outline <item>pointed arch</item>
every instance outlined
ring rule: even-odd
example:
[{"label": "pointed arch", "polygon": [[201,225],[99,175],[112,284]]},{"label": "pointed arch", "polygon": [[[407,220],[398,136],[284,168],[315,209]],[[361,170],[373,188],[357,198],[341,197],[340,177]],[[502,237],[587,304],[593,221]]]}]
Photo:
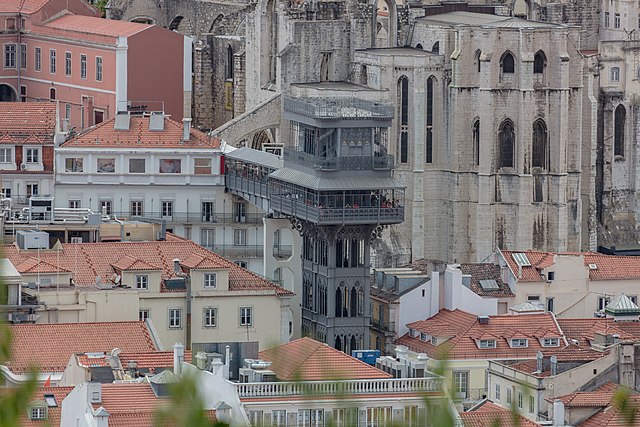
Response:
[{"label": "pointed arch", "polygon": [[224,14],[219,14],[214,20],[211,25],[209,31],[210,34],[214,34],[218,35],[222,33],[222,22],[224,18]]},{"label": "pointed arch", "polygon": [[510,119],[505,119],[501,124],[499,130],[499,168],[510,167],[515,167],[515,129],[513,123]]},{"label": "pointed arch", "polygon": [[228,80],[233,80],[234,68],[234,54],[232,46],[229,44],[227,47],[226,51],[225,70],[225,79]]},{"label": "pointed arch", "polygon": [[479,167],[480,161],[480,120],[477,116],[474,120],[472,130],[473,147],[474,159],[474,164]]},{"label": "pointed arch", "polygon": [[351,337],[350,344],[350,351],[358,350],[357,349],[357,342],[355,336],[356,335],[352,335]]},{"label": "pointed arch", "polygon": [[423,48],[422,44],[418,43],[416,46],[416,50],[417,49],[423,50]]},{"label": "pointed arch", "polygon": [[543,119],[537,119],[533,125],[532,148],[532,162],[531,166],[546,169],[547,167],[549,158],[548,153],[548,136],[546,124]]},{"label": "pointed arch", "polygon": [[433,150],[434,104],[434,97],[435,77],[431,75],[427,80],[426,95],[427,99],[426,104],[426,130],[425,153],[425,163],[433,163]]},{"label": "pointed arch", "polygon": [[342,351],[342,341],[340,336],[338,334],[335,339],[335,348],[338,350]]},{"label": "pointed arch", "polygon": [[342,290],[339,286],[336,290],[335,295],[335,317],[342,317]]},{"label": "pointed arch", "polygon": [[399,157],[400,163],[408,163],[408,125],[409,93],[409,79],[404,75],[398,79],[397,89],[398,91],[398,104],[400,109],[399,114],[400,123],[399,130],[400,131],[399,138]]},{"label": "pointed arch", "polygon": [[543,74],[546,67],[547,61],[546,55],[545,55],[544,51],[540,50],[535,54],[534,58],[533,67],[533,73],[536,74]]},{"label": "pointed arch", "polygon": [[506,51],[502,56],[500,61],[501,71],[504,74],[511,74],[515,73],[515,60],[514,56],[510,51]]},{"label": "pointed arch", "polygon": [[350,317],[357,317],[358,313],[358,295],[355,286],[351,288],[350,303]]},{"label": "pointed arch", "polygon": [[478,50],[476,50],[474,57],[474,61],[476,69],[477,73],[481,72],[481,56],[482,52],[479,48]]},{"label": "pointed arch", "polygon": [[614,155],[624,157],[625,151],[625,135],[626,113],[626,108],[621,104],[616,107],[614,115]]},{"label": "pointed arch", "polygon": [[439,41],[437,41],[432,45],[431,52],[435,54],[440,54],[440,46]]}]

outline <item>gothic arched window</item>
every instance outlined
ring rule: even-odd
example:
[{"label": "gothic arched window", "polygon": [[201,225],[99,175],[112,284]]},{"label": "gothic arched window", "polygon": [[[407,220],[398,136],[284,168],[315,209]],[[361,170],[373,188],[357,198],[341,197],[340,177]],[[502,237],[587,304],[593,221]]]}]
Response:
[{"label": "gothic arched window", "polygon": [[625,107],[623,105],[619,105],[615,110],[614,116],[614,155],[619,156],[624,156],[625,148],[625,133],[626,111]]},{"label": "gothic arched window", "polygon": [[474,157],[474,161],[475,165],[479,165],[480,161],[480,120],[476,119],[473,124],[473,132],[472,130]]},{"label": "gothic arched window", "polygon": [[539,51],[534,55],[533,72],[535,74],[542,74],[546,65],[546,57],[543,51]]},{"label": "gothic arched window", "polygon": [[426,93],[427,97],[426,112],[426,135],[425,158],[426,163],[433,163],[433,120],[434,92],[434,85],[435,77],[432,76],[428,78],[427,83]]},{"label": "gothic arched window", "polygon": [[398,81],[398,94],[400,109],[400,128],[399,143],[400,163],[408,163],[408,106],[409,94],[408,79],[406,76],[402,76]]},{"label": "gothic arched window", "polygon": [[533,126],[532,149],[532,167],[546,168],[548,159],[547,153],[548,149],[547,136],[547,129],[543,119],[539,119],[534,122]]},{"label": "gothic arched window", "polygon": [[501,65],[502,73],[505,74],[513,74],[515,71],[515,62],[514,57],[510,52],[506,52],[502,57],[501,61]]},{"label": "gothic arched window", "polygon": [[514,167],[515,163],[515,132],[513,124],[508,118],[500,125],[499,136],[499,167]]}]

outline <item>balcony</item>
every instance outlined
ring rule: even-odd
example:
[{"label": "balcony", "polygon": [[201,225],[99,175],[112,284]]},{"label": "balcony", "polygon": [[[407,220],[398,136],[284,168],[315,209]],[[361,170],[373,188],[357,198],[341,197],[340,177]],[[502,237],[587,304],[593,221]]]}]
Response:
[{"label": "balcony", "polygon": [[228,174],[225,177],[225,186],[234,194],[242,196],[245,194],[268,198],[268,186],[266,181],[262,181],[254,178]]},{"label": "balcony", "polygon": [[258,258],[263,258],[264,250],[262,245],[244,245],[222,244],[217,244],[210,246],[204,246],[208,249],[224,257]]},{"label": "balcony", "polygon": [[135,216],[128,212],[115,212],[119,219],[142,220],[148,220],[155,221],[163,219],[168,223],[187,224],[262,224],[263,214],[255,213],[248,213],[244,215],[239,215],[231,213],[213,213],[191,212],[174,212],[172,215],[164,216],[159,212],[146,213],[141,216]]},{"label": "balcony", "polygon": [[284,151],[284,159],[298,163],[310,168],[322,170],[367,170],[378,169],[383,170],[394,168],[394,157],[390,155],[362,156],[321,157],[301,151],[286,149]]},{"label": "balcony", "polygon": [[371,319],[370,326],[373,329],[379,332],[385,333],[386,334],[390,334],[392,337],[395,333],[395,322],[381,322],[380,320],[376,319]]},{"label": "balcony", "polygon": [[233,383],[240,398],[259,397],[305,396],[320,396],[331,395],[335,396],[346,395],[389,394],[414,392],[418,393],[439,392],[443,391],[442,377],[432,377],[428,378],[416,378],[369,380],[325,381],[283,382],[248,383]]},{"label": "balcony", "polygon": [[273,256],[277,258],[280,258],[285,259],[291,257],[293,252],[293,246],[291,245],[274,245],[273,248]]},{"label": "balcony", "polygon": [[355,98],[345,97],[329,99],[325,98],[295,98],[285,97],[284,102],[284,107],[285,111],[303,115],[318,120],[350,120],[373,119],[389,120],[393,119],[394,109],[392,105],[386,104]]},{"label": "balcony", "polygon": [[334,208],[320,207],[307,204],[297,199],[290,199],[277,195],[272,195],[270,201],[270,208],[275,211],[317,224],[322,225],[357,224],[395,224],[403,222],[404,218],[404,207],[369,207],[347,208]]}]

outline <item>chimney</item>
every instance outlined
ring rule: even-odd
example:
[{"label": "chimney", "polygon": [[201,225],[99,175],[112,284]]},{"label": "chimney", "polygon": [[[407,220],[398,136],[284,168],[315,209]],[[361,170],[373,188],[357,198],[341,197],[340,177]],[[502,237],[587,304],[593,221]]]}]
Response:
[{"label": "chimney", "polygon": [[189,141],[190,137],[191,123],[192,119],[190,118],[183,118],[183,135],[182,140],[185,141]]},{"label": "chimney", "polygon": [[173,258],[174,272],[177,274],[182,273],[181,267],[180,264],[180,260],[179,258],[175,258],[174,260]]},{"label": "chimney", "polygon": [[195,357],[196,361],[196,367],[201,370],[206,370],[207,366],[207,356],[205,352],[201,351],[200,350]]},{"label": "chimney", "polygon": [[536,371],[540,373],[543,372],[543,356],[542,352],[538,351],[536,355]]},{"label": "chimney", "polygon": [[551,367],[551,376],[555,376],[558,374],[557,369],[557,358],[554,354],[550,359]]},{"label": "chimney", "polygon": [[478,316],[477,320],[480,325],[484,325],[489,324],[490,318],[489,316],[485,315],[480,315],[482,316]]},{"label": "chimney", "polygon": [[181,366],[184,361],[184,345],[180,343],[176,343],[173,347],[174,351],[174,374],[178,375],[178,377],[181,373]]},{"label": "chimney", "polygon": [[565,416],[564,417],[565,410],[564,405],[562,401],[556,398],[553,403],[553,426],[564,426],[565,424],[564,420]]},{"label": "chimney", "polygon": [[225,348],[225,361],[223,370],[223,374],[224,378],[228,380],[230,376],[230,347],[228,344]]},{"label": "chimney", "polygon": [[102,403],[102,384],[95,382],[88,382],[87,385],[88,399],[90,403]]}]

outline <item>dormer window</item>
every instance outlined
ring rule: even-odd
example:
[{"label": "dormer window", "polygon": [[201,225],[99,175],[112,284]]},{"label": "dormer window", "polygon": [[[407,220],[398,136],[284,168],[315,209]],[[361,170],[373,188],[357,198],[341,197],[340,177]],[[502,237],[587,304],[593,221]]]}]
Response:
[{"label": "dormer window", "polygon": [[545,347],[558,347],[559,345],[559,338],[544,338],[542,341],[542,346]]},{"label": "dormer window", "polygon": [[33,420],[45,420],[47,417],[47,408],[38,406],[39,407],[32,407],[30,413],[30,419]]},{"label": "dormer window", "polygon": [[215,289],[216,287],[216,274],[214,273],[208,273],[204,274],[204,288],[207,289]]},{"label": "dormer window", "polygon": [[430,341],[427,334],[425,333],[421,333],[420,336],[420,340],[424,342],[428,342]]},{"label": "dormer window", "polygon": [[478,340],[478,347],[481,349],[489,349],[496,348],[496,342],[497,341],[488,339]]},{"label": "dormer window", "polygon": [[409,335],[414,338],[417,337],[417,331],[413,329],[409,329]]},{"label": "dormer window", "polygon": [[515,338],[511,339],[511,347],[514,348],[524,348],[528,347],[528,339],[522,338]]},{"label": "dormer window", "polygon": [[433,345],[437,345],[437,337],[433,336],[431,338],[431,344]]}]

